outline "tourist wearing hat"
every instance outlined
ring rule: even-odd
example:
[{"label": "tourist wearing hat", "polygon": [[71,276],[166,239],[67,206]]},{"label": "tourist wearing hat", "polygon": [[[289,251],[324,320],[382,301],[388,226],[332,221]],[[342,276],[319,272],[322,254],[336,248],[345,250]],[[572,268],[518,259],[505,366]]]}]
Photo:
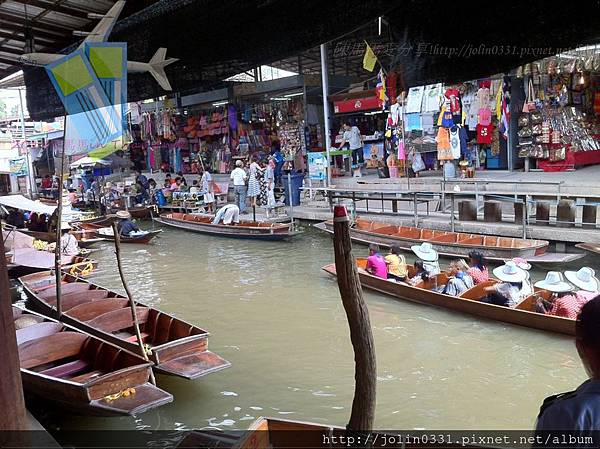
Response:
[{"label": "tourist wearing hat", "polygon": [[549,301],[538,301],[536,307],[536,311],[553,315],[572,319],[576,319],[578,314],[581,309],[582,305],[573,290],[573,286],[566,282],[561,272],[549,271],[545,279],[534,283],[535,287],[553,293]]},{"label": "tourist wearing hat", "polygon": [[583,267],[576,272],[574,271],[565,271],[564,275],[568,281],[579,289],[576,293],[581,302],[585,303],[592,299],[600,294],[600,281],[596,278],[594,269],[587,267]]},{"label": "tourist wearing hat", "polygon": [[423,261],[424,268],[428,273],[431,276],[438,274],[441,272],[439,265],[438,258],[438,254],[429,242],[424,242],[420,245],[415,245],[411,246],[411,249],[418,258]]},{"label": "tourist wearing hat", "polygon": [[489,295],[481,301],[497,305],[509,307],[514,307],[525,297],[522,291],[523,283],[527,278],[527,273],[516,265],[511,259],[503,265],[494,269],[493,274],[500,282],[484,289]]},{"label": "tourist wearing hat", "polygon": [[[584,305],[575,324],[575,332],[576,336],[574,340],[577,351],[588,377],[575,391],[551,396],[545,399],[540,409],[536,425],[536,435],[540,437],[542,441],[548,441],[549,435],[556,435],[557,430],[576,435],[591,434],[600,427],[600,340],[597,335],[600,327],[600,297],[596,297]],[[572,446],[587,447],[597,446],[597,443],[580,443]],[[552,446],[556,448],[559,444],[550,444],[540,445],[546,447]]]},{"label": "tourist wearing hat", "polygon": [[512,259],[512,260],[516,265],[527,273],[527,277],[523,284],[521,291],[523,297],[526,297],[534,293],[534,289],[531,280],[529,271],[532,267],[530,263],[526,260],[520,257],[516,257]]},{"label": "tourist wearing hat", "polygon": [[77,240],[74,235],[70,234],[70,226],[66,223],[61,223],[61,233],[60,246],[62,255],[71,256],[77,256],[80,251]]},{"label": "tourist wearing hat", "polygon": [[473,280],[475,285],[489,280],[489,272],[487,267],[482,253],[478,251],[470,251],[468,255],[469,259],[469,267],[467,274],[471,276]]},{"label": "tourist wearing hat", "polygon": [[131,220],[131,214],[127,211],[119,211],[115,214],[119,219],[118,225],[119,235],[128,237],[133,232],[140,232],[140,230]]}]

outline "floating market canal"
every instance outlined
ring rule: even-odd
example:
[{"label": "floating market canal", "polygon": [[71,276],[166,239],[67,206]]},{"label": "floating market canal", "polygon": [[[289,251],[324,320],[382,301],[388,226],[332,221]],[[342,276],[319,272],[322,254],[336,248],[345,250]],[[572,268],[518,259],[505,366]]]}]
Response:
[{"label": "floating market canal", "polygon": [[[291,242],[277,243],[215,238],[168,229],[151,245],[125,245],[123,249],[125,274],[136,298],[210,331],[210,349],[233,363],[230,369],[192,381],[158,375],[158,385],[174,395],[174,402],[134,418],[93,418],[51,413],[47,418],[54,426],[66,429],[190,429],[211,426],[226,429],[245,429],[259,415],[345,426],[349,415],[354,385],[354,364],[347,323],[335,280],[320,269],[334,258],[330,237],[307,227],[304,234]],[[376,346],[378,370],[376,424],[377,429],[439,429],[442,422],[446,429],[532,429],[542,398],[560,391],[566,391],[586,378],[570,337],[518,327],[397,300],[365,290]],[[122,291],[111,244],[101,244],[93,255],[100,265],[91,278],[96,283]],[[366,254],[366,247],[354,245],[356,254]],[[535,270],[531,276],[536,280],[544,276]],[[591,259],[580,263],[594,266]]]}]

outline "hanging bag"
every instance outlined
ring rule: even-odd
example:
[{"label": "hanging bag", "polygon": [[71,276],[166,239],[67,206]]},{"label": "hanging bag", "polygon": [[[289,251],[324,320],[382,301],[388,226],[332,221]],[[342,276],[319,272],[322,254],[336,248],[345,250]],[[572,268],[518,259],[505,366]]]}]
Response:
[{"label": "hanging bag", "polygon": [[533,83],[531,79],[529,79],[528,84],[527,92],[527,96],[522,111],[525,113],[532,112],[536,109],[535,98],[535,93]]}]

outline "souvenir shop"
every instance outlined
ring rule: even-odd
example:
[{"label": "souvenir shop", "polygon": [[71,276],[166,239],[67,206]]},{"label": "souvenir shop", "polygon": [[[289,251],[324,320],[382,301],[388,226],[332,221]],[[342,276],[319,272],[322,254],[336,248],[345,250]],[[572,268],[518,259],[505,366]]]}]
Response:
[{"label": "souvenir shop", "polygon": [[417,175],[425,170],[443,169],[444,177],[474,177],[474,170],[482,168],[491,169],[506,168],[508,141],[508,128],[511,79],[498,77],[484,79],[445,86],[440,83],[410,88],[405,99],[399,97],[392,101],[388,122],[388,127],[396,157],[400,162],[406,160],[409,171]]},{"label": "souvenir shop", "polygon": [[154,110],[140,113],[137,119],[132,115],[131,132],[133,140],[129,147],[129,154],[134,165],[154,170],[189,173],[197,173],[204,166],[216,173],[227,173],[231,171],[237,159],[248,160],[252,157],[264,159],[278,146],[286,161],[286,169],[305,170],[305,157],[308,148],[322,149],[322,133],[318,117],[314,117],[310,126],[305,126],[306,120],[302,92],[296,92],[254,96],[238,97],[232,101],[224,100],[210,103],[191,105],[177,109],[164,102],[161,107]]},{"label": "souvenir shop", "polygon": [[600,56],[596,54],[584,55],[575,51],[565,55],[561,55],[524,66],[519,68],[517,75],[522,81],[524,99],[518,112],[518,156],[524,160],[526,169],[539,169],[545,171],[559,171],[574,170],[578,167],[600,164]]},{"label": "souvenir shop", "polygon": [[[343,139],[343,125],[346,123],[359,129],[363,139],[363,156],[366,168],[380,168],[385,166],[387,157],[390,152],[389,140],[386,139],[387,98],[396,96],[396,75],[390,72],[386,77],[380,72],[378,85],[375,89],[351,91],[330,96],[333,106],[334,116],[332,120],[332,132],[335,136],[332,140],[334,147],[339,147]],[[332,176],[341,176],[350,172],[351,160],[351,151],[344,149],[339,150],[335,149],[329,153],[333,156],[332,165]]]}]

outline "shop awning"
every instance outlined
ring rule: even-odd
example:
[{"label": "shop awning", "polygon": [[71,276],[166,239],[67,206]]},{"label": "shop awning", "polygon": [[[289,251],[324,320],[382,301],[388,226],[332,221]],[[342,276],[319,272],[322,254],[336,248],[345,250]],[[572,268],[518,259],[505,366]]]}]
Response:
[{"label": "shop awning", "polygon": [[7,196],[0,196],[0,204],[4,206],[23,210],[33,212],[47,214],[52,214],[55,210],[57,206],[52,206],[46,205],[38,201],[33,201],[21,195],[9,195]]},{"label": "shop awning", "polygon": [[91,157],[87,156],[80,159],[70,164],[70,168],[90,168],[96,166],[107,166],[111,165],[111,161],[106,160],[95,157]]}]

